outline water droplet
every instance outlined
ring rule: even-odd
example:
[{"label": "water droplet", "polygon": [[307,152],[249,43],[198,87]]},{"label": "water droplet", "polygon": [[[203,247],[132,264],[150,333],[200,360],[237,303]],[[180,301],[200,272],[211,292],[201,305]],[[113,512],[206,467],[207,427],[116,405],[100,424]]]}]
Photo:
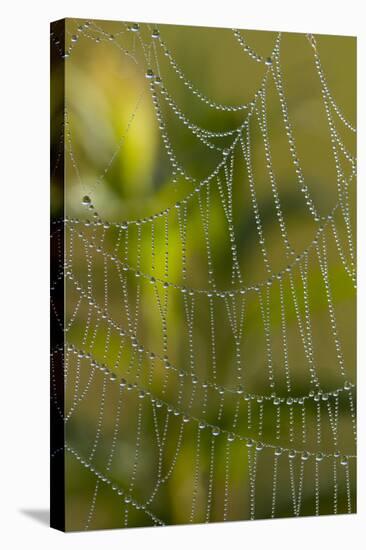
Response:
[{"label": "water droplet", "polygon": [[286,404],[288,405],[292,405],[293,403],[293,398],[289,397],[286,399]]},{"label": "water droplet", "polygon": [[124,499],[124,502],[127,504],[131,503],[131,497],[128,495],[126,495]]},{"label": "water droplet", "polygon": [[236,390],[236,392],[238,395],[242,395],[244,391],[243,386],[241,385],[239,385]]},{"label": "water droplet", "polygon": [[344,389],[347,390],[351,389],[352,387],[352,386],[351,382],[347,381],[345,381],[344,384]]},{"label": "water droplet", "polygon": [[218,436],[220,433],[220,428],[215,426],[212,429],[212,435],[214,436]]},{"label": "water droplet", "polygon": [[142,389],[139,393],[139,398],[142,399],[145,397],[145,391],[143,390]]},{"label": "water droplet", "polygon": [[151,35],[152,37],[152,38],[156,39],[159,38],[160,34],[159,30],[155,28],[154,28]]},{"label": "water droplet", "polygon": [[316,461],[317,461],[319,462],[323,460],[324,456],[325,455],[321,452],[317,452],[319,453],[316,453],[315,457]]},{"label": "water droplet", "polygon": [[183,421],[184,423],[188,423],[190,420],[190,418],[188,416],[184,415],[183,417]]},{"label": "water droplet", "polygon": [[229,433],[227,437],[228,442],[233,442],[235,439],[235,435],[231,433]]},{"label": "water droplet", "polygon": [[140,27],[138,23],[133,23],[130,28],[130,30],[134,32],[138,32],[140,29]]},{"label": "water droplet", "polygon": [[275,397],[273,400],[273,404],[276,405],[280,405],[281,400],[279,399],[281,398]]},{"label": "water droplet", "polygon": [[273,61],[271,57],[267,57],[265,60],[265,64],[268,66],[272,66],[273,62]]},{"label": "water droplet", "polygon": [[313,35],[311,34],[307,34],[307,37],[311,45],[315,50],[316,48],[316,41]]},{"label": "water droplet", "polygon": [[307,451],[303,451],[301,455],[301,460],[306,461],[309,459],[310,455],[311,454]]},{"label": "water droplet", "polygon": [[111,373],[110,376],[110,380],[112,381],[114,381],[118,378],[117,377],[115,373]]},{"label": "water droplet", "polygon": [[151,277],[150,279],[150,283],[153,284],[155,284],[156,280],[155,277]]},{"label": "water droplet", "polygon": [[128,228],[128,223],[125,221],[124,220],[121,224],[121,228],[125,230],[126,229]]},{"label": "water droplet", "polygon": [[256,445],[256,450],[258,451],[262,451],[264,447],[264,444],[261,442],[257,442]]},{"label": "water droplet", "polygon": [[199,429],[201,430],[206,428],[206,423],[204,421],[200,421],[198,425]]},{"label": "water droplet", "polygon": [[161,77],[157,76],[156,76],[154,81],[156,85],[160,86],[162,84],[162,80]]},{"label": "water droplet", "polygon": [[282,448],[280,447],[276,447],[274,452],[275,456],[279,456],[282,455]]},{"label": "water droplet", "polygon": [[145,74],[146,78],[149,79],[150,79],[154,78],[154,74],[152,70],[153,69],[147,69],[147,70]]},{"label": "water droplet", "polygon": [[345,455],[341,457],[340,464],[343,466],[347,466],[349,461],[348,462],[348,457]]},{"label": "water droplet", "polygon": [[89,196],[87,195],[85,195],[82,200],[82,205],[89,206],[91,204],[91,200]]},{"label": "water droplet", "polygon": [[288,455],[289,458],[292,459],[296,457],[296,451],[294,450],[289,450]]},{"label": "water droplet", "polygon": [[163,405],[162,401],[158,400],[156,402],[156,406],[157,408],[161,408]]},{"label": "water droplet", "polygon": [[120,386],[121,388],[125,388],[127,383],[125,379],[123,377],[120,381]]},{"label": "water droplet", "polygon": [[78,39],[78,36],[76,35],[72,35],[71,40],[71,41],[75,43]]}]

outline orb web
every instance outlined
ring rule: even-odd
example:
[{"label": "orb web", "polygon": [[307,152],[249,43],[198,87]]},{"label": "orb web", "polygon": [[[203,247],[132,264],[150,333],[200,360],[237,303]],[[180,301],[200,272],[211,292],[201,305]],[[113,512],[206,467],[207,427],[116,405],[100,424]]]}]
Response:
[{"label": "orb web", "polygon": [[[78,467],[90,477],[90,494],[83,513],[85,530],[103,525],[104,503],[113,492],[114,526],[170,524],[172,518],[164,506],[171,487],[180,487],[181,493],[170,497],[181,503],[180,520],[187,523],[354,512],[356,424],[354,366],[344,354],[344,330],[339,328],[342,311],[337,300],[335,274],[342,272],[342,283],[353,297],[356,281],[352,212],[356,161],[352,150],[355,130],[336,103],[323,68],[316,38],[312,35],[302,35],[318,87],[334,171],[331,197],[321,205],[320,194],[307,176],[301,160],[301,127],[295,129],[287,96],[282,58],[285,46],[282,33],[276,34],[271,51],[259,54],[244,37],[245,31],[227,30],[247,62],[257,63],[263,72],[256,90],[248,83],[252,99],[237,105],[221,103],[188,77],[164,38],[164,26],[120,23],[118,32],[109,33],[107,23],[73,21],[66,35],[64,52],[53,35],[51,39],[68,66],[82,41],[112,48],[141,75],[142,87],[131,102],[127,124],[94,181],[83,172],[75,143],[76,114],[72,102],[66,105],[60,151],[68,167],[66,175],[81,213],[53,223],[52,237],[55,248],[65,239],[65,256],[59,260],[65,274],[66,310],[63,321],[51,296],[52,310],[67,343],[51,350],[51,376],[55,379],[56,356],[64,358],[65,411],[57,405],[56,383],[51,397],[65,425],[65,447],[52,450],[52,456],[65,451],[72,469]],[[160,147],[170,174],[160,184],[175,186],[179,199],[138,218],[104,215],[98,187],[103,187],[124,149],[144,103],[148,101],[160,133]],[[310,228],[311,239],[300,248],[293,240],[294,220],[289,217],[286,195],[272,136],[275,131],[281,134],[291,172],[291,192]],[[190,134],[196,145],[209,150],[214,162],[203,177],[197,176],[176,138],[180,128]],[[175,95],[174,77],[200,109],[233,115],[235,124],[224,129],[210,128],[197,120],[197,107],[187,114],[187,104],[180,106],[181,93]],[[250,273],[248,257],[261,262],[260,278]],[[319,329],[330,351],[319,360]],[[225,251],[218,250],[214,231],[222,235]],[[221,261],[231,266],[223,283]],[[274,129],[273,112],[279,112],[280,122]],[[64,281],[59,277],[51,283],[53,290]],[[268,216],[272,219],[274,236],[268,230]],[[248,232],[251,236],[250,246],[242,245]],[[242,217],[239,205],[244,199],[246,211]],[[169,132],[172,118],[179,130]],[[213,216],[221,222],[213,228]]]}]

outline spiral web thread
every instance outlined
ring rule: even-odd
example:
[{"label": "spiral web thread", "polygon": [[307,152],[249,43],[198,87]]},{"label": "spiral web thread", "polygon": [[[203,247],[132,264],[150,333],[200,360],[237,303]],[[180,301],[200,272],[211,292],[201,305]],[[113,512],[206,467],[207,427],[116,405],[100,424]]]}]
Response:
[{"label": "spiral web thread", "polygon": [[[62,356],[65,367],[66,410],[58,409],[66,428],[65,448],[52,449],[52,458],[62,451],[94,479],[83,528],[94,528],[103,512],[103,494],[114,494],[119,520],[115,526],[166,524],[165,513],[157,502],[179,470],[183,447],[190,444],[192,451],[185,480],[184,513],[186,523],[301,515],[304,504],[308,514],[354,512],[356,419],[353,367],[345,361],[332,285],[330,253],[335,254],[353,292],[356,285],[355,258],[352,230],[350,189],[356,174],[356,161],[342,139],[341,132],[355,133],[355,129],[343,115],[328,86],[314,35],[305,35],[318,79],[331,144],[336,177],[333,208],[321,215],[300,163],[281,67],[281,33],[277,35],[272,51],[265,58],[248,45],[241,30],[230,31],[244,55],[263,66],[263,79],[249,104],[225,106],[206,96],[185,75],[156,25],[121,24],[120,32],[110,35],[100,22],[75,22],[78,30],[66,33],[65,50],[56,35],[51,35],[52,44],[67,63],[80,41],[109,42],[134,64],[138,63],[146,79],[146,88],[138,98],[124,134],[96,184],[102,186],[136,118],[144,93],[150,96],[175,184],[185,181],[191,189],[182,200],[145,218],[108,222],[95,208],[92,191],[84,182],[75,151],[68,107],[65,112],[59,155],[64,155],[84,193],[79,199],[87,214],[82,218],[68,217],[53,224],[52,239],[56,249],[65,237],[65,257],[59,260],[65,271],[66,315],[63,321],[51,299],[53,312],[67,343],[51,351],[51,376],[55,380],[54,357]],[[276,173],[270,139],[268,93],[269,84],[275,87],[297,191],[315,227],[313,239],[301,252],[293,249],[281,200],[281,182]],[[256,249],[263,260],[266,276],[255,283],[246,284],[236,235],[234,175],[241,162],[256,231]],[[241,114],[243,122],[232,130],[216,131],[202,128],[183,113],[167,85],[159,61],[163,57],[202,108]],[[217,156],[215,168],[202,180],[193,177],[180,161],[164,117],[165,109],[170,109],[180,123]],[[286,264],[281,270],[273,270],[257,185],[252,145],[254,127],[263,145],[265,167]],[[314,339],[313,309],[309,281],[313,270],[319,274],[334,355],[328,365],[319,364]],[[215,255],[210,226],[210,210],[214,202],[222,207],[222,232],[227,232],[232,284],[222,290],[215,271]],[[192,212],[197,214],[207,262],[207,285],[194,287],[189,280],[194,267],[189,248],[193,243],[189,228]],[[262,333],[261,363],[262,391],[250,391],[250,340],[247,335],[253,310],[258,312],[262,323],[255,329]],[[291,337],[297,338],[303,355],[303,378],[309,385],[308,392],[298,395],[292,369],[297,359],[290,350]],[[78,439],[72,428],[85,406],[95,410],[95,425],[87,426]],[[126,423],[135,425],[126,466],[121,448]],[[323,387],[321,383],[323,367],[332,369],[335,386]],[[157,310],[161,325],[149,328],[148,309]],[[180,279],[170,280],[172,262],[181,262]],[[208,344],[204,354],[196,346],[197,330]],[[230,373],[220,370],[224,356],[232,356]],[[183,357],[170,357],[170,341],[181,349]],[[171,235],[179,235],[180,251],[171,249]],[[180,311],[184,322],[174,328],[174,308]],[[61,270],[50,291],[64,282]],[[152,330],[149,342],[142,341],[143,331]],[[273,327],[273,315],[277,315],[276,336]],[[51,398],[57,406],[56,386]],[[146,480],[146,470],[153,478]]]}]

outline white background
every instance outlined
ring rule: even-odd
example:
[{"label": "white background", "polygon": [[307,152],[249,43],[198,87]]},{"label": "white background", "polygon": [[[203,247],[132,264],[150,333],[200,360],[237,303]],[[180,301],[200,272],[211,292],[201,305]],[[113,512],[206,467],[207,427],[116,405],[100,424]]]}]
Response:
[{"label": "white background", "polygon": [[[365,265],[362,249],[365,242],[365,192],[364,188],[365,130],[365,30],[361,1],[312,0],[270,1],[257,0],[251,3],[238,0],[210,0],[156,1],[64,0],[60,2],[23,2],[9,0],[2,5],[0,87],[1,94],[0,111],[1,166],[0,171],[0,343],[0,408],[0,544],[4,549],[89,548],[173,548],[241,548],[254,545],[271,549],[363,548],[361,527],[365,522],[365,439],[364,418],[365,406],[364,343]],[[146,21],[335,34],[358,35],[359,79],[359,164],[358,229],[359,251],[359,357],[358,366],[360,438],[358,484],[359,488],[358,515],[301,519],[278,520],[184,527],[173,527],[63,534],[50,529],[46,525],[49,487],[49,455],[48,353],[49,345],[48,292],[49,138],[49,22],[66,16],[74,17]]]}]

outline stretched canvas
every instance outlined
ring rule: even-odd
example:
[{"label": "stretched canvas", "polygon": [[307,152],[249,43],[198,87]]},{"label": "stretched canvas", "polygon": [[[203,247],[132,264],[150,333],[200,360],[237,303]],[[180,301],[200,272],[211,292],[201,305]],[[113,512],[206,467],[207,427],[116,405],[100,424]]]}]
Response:
[{"label": "stretched canvas", "polygon": [[353,513],[356,509],[356,290],[355,213],[356,193],[356,39],[352,37],[110,21],[67,19],[51,24],[51,525],[59,530],[73,531]]}]

